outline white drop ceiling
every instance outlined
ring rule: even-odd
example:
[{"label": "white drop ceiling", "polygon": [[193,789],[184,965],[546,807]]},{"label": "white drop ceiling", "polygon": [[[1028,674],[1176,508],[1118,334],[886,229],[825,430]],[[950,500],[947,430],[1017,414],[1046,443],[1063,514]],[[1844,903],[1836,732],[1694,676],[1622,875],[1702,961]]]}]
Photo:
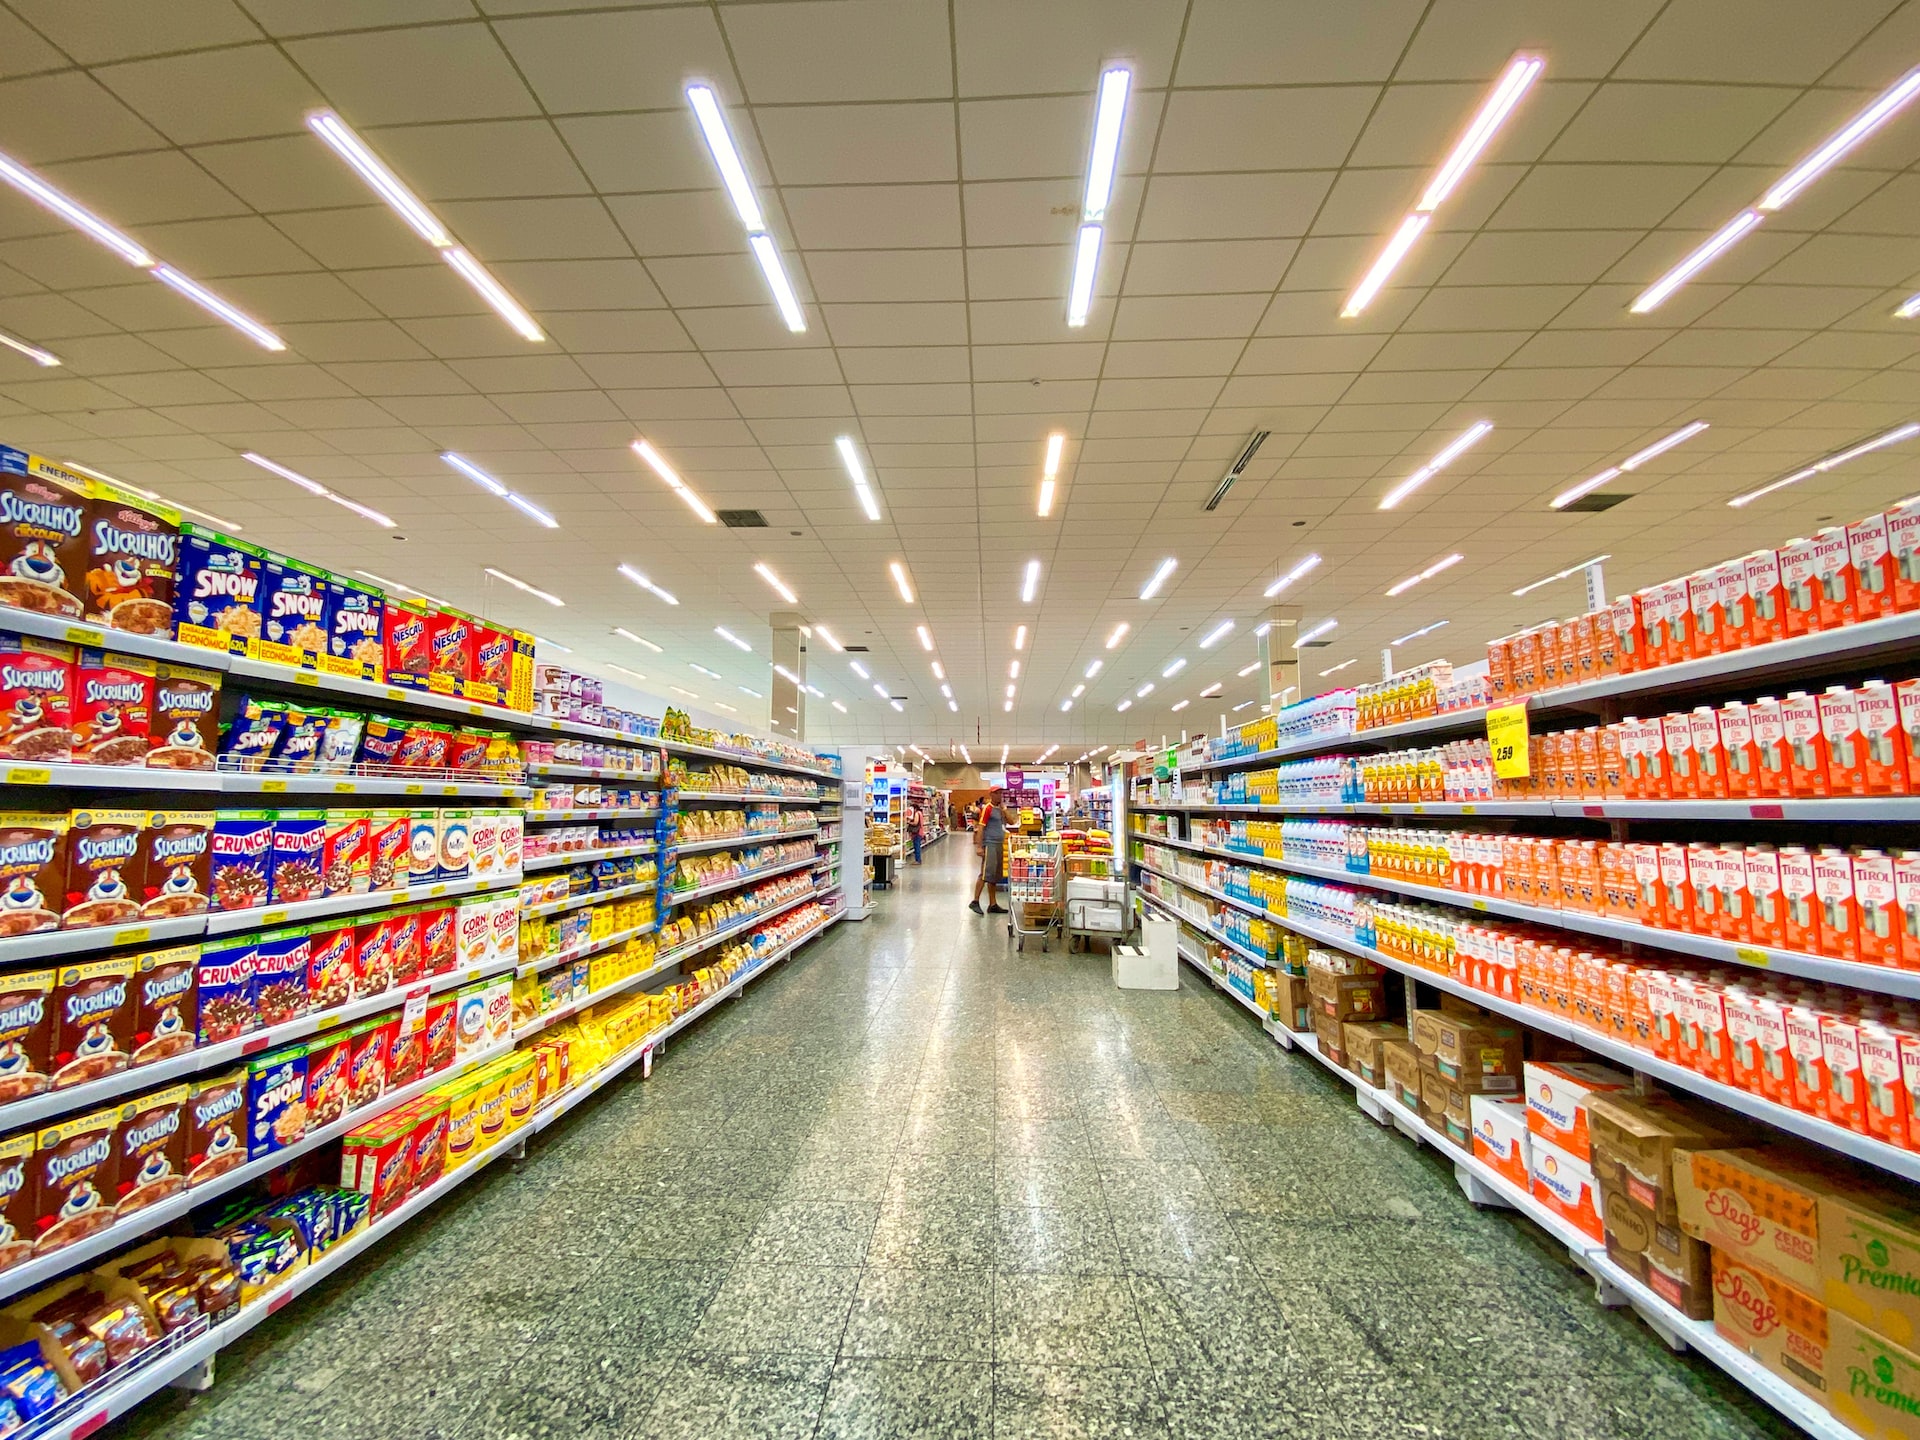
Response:
[{"label": "white drop ceiling", "polygon": [[[1581,606],[1577,577],[1513,600],[1512,589],[1603,551],[1614,591],[1854,517],[1920,489],[1920,443],[1886,449],[1736,512],[1726,499],[1920,415],[1920,323],[1891,315],[1920,285],[1920,106],[1900,117],[1649,316],[1627,312],[1637,294],[1920,59],[1920,2],[1778,0],[831,0],[578,7],[527,0],[9,0],[0,6],[0,149],[276,331],[289,349],[269,355],[15,193],[0,188],[0,330],[59,355],[55,371],[0,348],[0,440],[96,467],[242,524],[245,537],[340,570],[382,573],[569,645],[583,664],[614,661],[765,723],[768,613],[786,607],[752,569],[764,560],[907,707],[897,714],[818,644],[809,677],[849,713],[811,702],[811,739],[1016,746],[1015,757],[1209,726],[1241,699],[1264,586],[1311,551],[1326,562],[1284,597],[1338,626],[1307,672],[1359,659],[1328,684],[1375,677],[1386,641],[1446,618],[1396,659],[1477,658],[1486,637]],[[1543,54],[1546,72],[1364,316],[1337,312],[1510,57]],[[522,341],[304,127],[315,107],[335,109],[537,318],[548,342]],[[1099,73],[1130,64],[1135,81],[1091,323],[1069,330],[1064,308]],[[692,79],[716,87],[807,315],[804,335],[782,325],[683,99]],[[1604,515],[1549,512],[1550,496],[1697,417],[1710,430],[1610,487],[1635,498]],[[644,434],[714,508],[759,508],[767,530],[704,527],[628,448]],[[251,449],[397,519],[402,540],[243,461]],[[1478,419],[1494,432],[1391,513],[1377,499]],[[549,532],[441,463],[455,450],[558,518]],[[875,474],[884,520],[866,522],[833,445],[852,433]],[[1054,518],[1034,515],[1046,435],[1068,434]],[[1273,434],[1218,511],[1200,507],[1254,429]],[[1001,708],[1015,624],[1033,626],[1013,712]],[[928,623],[961,707],[949,713],[914,631]],[[1457,549],[1466,560],[1393,600],[1385,588]],[[559,610],[485,576],[490,565],[566,599]],[[615,573],[624,561],[682,599],[672,609]],[[1156,601],[1134,598],[1164,556],[1180,565]],[[1093,657],[1109,662],[1069,714],[1058,709]],[[918,603],[901,603],[886,567],[902,559]],[[1018,600],[1029,559],[1045,566],[1035,604]],[[1231,616],[1234,635],[1203,653],[1197,637]],[[666,647],[657,655],[611,633],[619,624]],[[713,634],[719,624],[754,642],[746,656]],[[1216,680],[1224,695],[1169,712]]]}]

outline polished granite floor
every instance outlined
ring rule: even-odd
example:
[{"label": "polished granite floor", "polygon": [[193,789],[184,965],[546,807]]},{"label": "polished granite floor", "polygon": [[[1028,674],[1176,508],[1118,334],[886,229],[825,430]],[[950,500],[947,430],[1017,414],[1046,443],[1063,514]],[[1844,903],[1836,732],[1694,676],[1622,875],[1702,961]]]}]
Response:
[{"label": "polished granite floor", "polygon": [[1349,1092],[1310,1061],[1278,1051],[1249,1016],[1189,972],[1178,994],[1114,991],[1104,958],[1012,951],[1002,925],[964,910],[969,845],[954,836],[879,898],[874,919],[840,926],[674,1043],[651,1079],[616,1085],[543,1137],[522,1165],[499,1164],[366,1259],[289,1307],[222,1355],[212,1390],[156,1399],[117,1432],[145,1437],[460,1440],[878,1437],[1473,1437],[1751,1437],[1789,1432],[1711,1367],[1670,1354],[1636,1321],[1594,1306],[1589,1286],[1523,1220],[1471,1208],[1435,1157],[1361,1118]]}]

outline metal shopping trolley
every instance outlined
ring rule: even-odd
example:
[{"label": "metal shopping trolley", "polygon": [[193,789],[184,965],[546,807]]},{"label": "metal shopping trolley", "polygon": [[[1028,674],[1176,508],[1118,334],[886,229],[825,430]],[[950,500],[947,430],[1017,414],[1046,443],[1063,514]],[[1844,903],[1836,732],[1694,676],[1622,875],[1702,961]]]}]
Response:
[{"label": "metal shopping trolley", "polygon": [[1061,841],[1056,837],[1021,837],[1016,840],[1011,835],[1008,865],[1009,900],[1009,935],[1016,938],[1018,949],[1024,950],[1025,938],[1040,937],[1043,950],[1050,949],[1050,935],[1063,924],[1063,857]]}]

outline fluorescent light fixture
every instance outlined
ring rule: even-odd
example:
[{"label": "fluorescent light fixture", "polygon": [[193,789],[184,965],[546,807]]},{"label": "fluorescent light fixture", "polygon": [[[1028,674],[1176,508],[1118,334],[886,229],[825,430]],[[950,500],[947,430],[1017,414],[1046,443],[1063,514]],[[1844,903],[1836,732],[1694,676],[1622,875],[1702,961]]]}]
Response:
[{"label": "fluorescent light fixture", "polygon": [[1055,486],[1061,461],[1065,438],[1064,432],[1053,432],[1048,436],[1038,508],[1039,518],[1047,518],[1051,513],[1055,492]]},{"label": "fluorescent light fixture", "polygon": [[713,708],[724,711],[730,714],[738,714],[737,708],[724,702],[712,702]]},{"label": "fluorescent light fixture", "polygon": [[623,563],[617,566],[618,572],[633,583],[655,595],[669,605],[677,606],[679,603],[676,597],[653,582],[646,576],[628,564]]},{"label": "fluorescent light fixture", "polygon": [[285,341],[232,305],[180,272],[165,264],[157,264],[152,271],[155,277],[229,325],[245,334],[263,348],[275,352],[286,351]]},{"label": "fluorescent light fixture", "polygon": [[1101,221],[1111,200],[1131,76],[1130,71],[1122,66],[1104,71],[1100,82],[1092,148],[1089,163],[1082,218],[1087,221]]},{"label": "fluorescent light fixture", "polygon": [[1087,687],[1083,681],[1082,683],[1077,683],[1071,693],[1073,698],[1077,698],[1084,694]]},{"label": "fluorescent light fixture", "polygon": [[872,687],[879,698],[886,699],[891,699],[890,694],[883,686],[876,682]]},{"label": "fluorescent light fixture", "polygon": [[1102,239],[1102,226],[1095,224],[1082,225],[1079,232],[1069,296],[1068,323],[1070,327],[1082,327],[1087,323]]},{"label": "fluorescent light fixture", "polygon": [[1430,182],[1416,207],[1418,212],[1432,212],[1453,190],[1544,68],[1544,59],[1515,54],[1466,131]]},{"label": "fluorescent light fixture", "polygon": [[0,346],[4,346],[19,353],[43,367],[50,368],[62,365],[60,359],[47,351],[0,332]]},{"label": "fluorescent light fixture", "polygon": [[1032,603],[1036,595],[1041,571],[1040,560],[1034,559],[1027,562],[1021,589],[1021,599],[1023,603]]},{"label": "fluorescent light fixture", "polygon": [[749,244],[766,280],[789,331],[802,334],[807,328],[806,320],[792,287],[777,249],[769,236],[762,234],[749,237]]},{"label": "fluorescent light fixture", "polygon": [[664,653],[663,648],[656,643],[624,627],[616,626],[611,629],[613,633],[640,645],[655,653]]},{"label": "fluorescent light fixture", "polygon": [[750,644],[734,634],[724,626],[715,626],[714,633],[744,652],[752,653]]},{"label": "fluorescent light fixture", "polygon": [[1124,698],[1116,705],[1116,710],[1123,712],[1131,708],[1133,701],[1131,698]]},{"label": "fluorescent light fixture", "polygon": [[1728,501],[1730,508],[1741,508],[1766,495],[1832,469],[1862,455],[1905,441],[1920,433],[1920,423],[1908,422],[1879,436],[1822,459],[1788,476]]},{"label": "fluorescent light fixture", "polygon": [[1003,711],[1010,713],[1014,706],[1013,700],[1009,698],[1003,702]]},{"label": "fluorescent light fixture", "polygon": [[817,698],[826,698],[825,692],[821,690],[809,683],[803,683],[800,688],[806,693]]},{"label": "fluorescent light fixture", "polygon": [[970,751],[963,743],[959,748],[963,761],[968,764],[972,763]]},{"label": "fluorescent light fixture", "polygon": [[719,673],[708,668],[696,662],[688,662],[691,668],[704,675],[710,678],[718,679],[722,678]]},{"label": "fluorescent light fixture", "polygon": [[874,492],[871,487],[851,436],[842,434],[836,438],[836,446],[853,482],[856,495],[869,521],[880,521],[881,515]]},{"label": "fluorescent light fixture", "polygon": [[1389,597],[1395,597],[1458,563],[1464,558],[1462,554],[1456,552],[1432,564],[1417,574],[1399,582],[1384,593]]},{"label": "fluorescent light fixture", "polygon": [[1134,693],[1137,698],[1143,698],[1147,695],[1153,692],[1156,687],[1154,682],[1147,682],[1136,689]]},{"label": "fluorescent light fixture", "polygon": [[308,127],[356,171],[417,235],[437,250],[452,246],[452,238],[438,220],[357,136],[333,112],[319,111],[306,116]]},{"label": "fluorescent light fixture", "polygon": [[1017,679],[1020,673],[1021,663],[1017,658],[1010,662],[1009,675],[1010,678]]},{"label": "fluorescent light fixture", "polygon": [[769,566],[763,562],[756,562],[752,569],[788,604],[798,604],[797,596]]},{"label": "fluorescent light fixture", "polygon": [[1044,478],[1041,483],[1037,511],[1039,518],[1049,518],[1052,510],[1056,482],[1050,478]]},{"label": "fluorescent light fixture", "polygon": [[558,529],[557,521],[548,513],[516,493],[510,493],[506,498],[510,504],[546,528]]},{"label": "fluorescent light fixture", "polygon": [[1244,678],[1252,673],[1259,668],[1259,662],[1256,660],[1236,672],[1236,678]]},{"label": "fluorescent light fixture", "polygon": [[871,680],[870,674],[860,662],[856,661],[849,661],[850,668],[858,677],[864,680]]},{"label": "fluorescent light fixture", "polygon": [[1119,622],[1110,634],[1105,642],[1104,648],[1110,651],[1116,648],[1129,632],[1131,626],[1126,622]]},{"label": "fluorescent light fixture", "polygon": [[1161,671],[1162,678],[1170,678],[1186,668],[1187,660],[1183,657],[1177,657]]},{"label": "fluorescent light fixture", "polygon": [[1200,648],[1208,649],[1231,633],[1235,627],[1235,621],[1229,619],[1222,622],[1206,635],[1198,643]]},{"label": "fluorescent light fixture", "polygon": [[957,713],[958,709],[957,702],[949,698],[947,705],[950,712]]},{"label": "fluorescent light fixture", "polygon": [[942,683],[940,688],[943,698],[951,699],[954,698],[950,684]]},{"label": "fluorescent light fixture", "polygon": [[1007,762],[1010,746],[1004,745],[1000,759],[1003,765]]},{"label": "fluorescent light fixture", "polygon": [[1654,310],[1691,277],[1753,227],[1761,223],[1762,217],[1758,211],[1749,209],[1740,212],[1635,299],[1630,306],[1630,313],[1645,314]]},{"label": "fluorescent light fixture", "polygon": [[1063,713],[1071,710],[1074,702],[1070,697],[1061,701],[1060,709]]},{"label": "fluorescent light fixture", "polygon": [[392,592],[419,598],[438,605],[448,606],[449,602],[444,601],[417,588],[362,569],[356,569],[354,573],[376,582]]},{"label": "fluorescent light fixture", "polygon": [[1028,627],[1022,624],[1017,626],[1013,640],[1013,648],[1017,651],[1024,650],[1028,636]]},{"label": "fluorescent light fixture", "polygon": [[1177,559],[1170,557],[1164,559],[1139,593],[1140,600],[1149,600],[1154,598],[1177,567]]},{"label": "fluorescent light fixture", "polygon": [[942,664],[937,660],[930,663],[932,671],[936,679],[944,681],[947,677]]},{"label": "fluorescent light fixture", "polygon": [[1216,681],[1203,689],[1199,694],[1199,698],[1208,698],[1218,694],[1223,688],[1223,682]]},{"label": "fluorescent light fixture", "polygon": [[696,700],[700,697],[695,693],[677,685],[670,685],[668,689],[687,698]]},{"label": "fluorescent light fixture", "polygon": [[1910,72],[1883,93],[1771,187],[1758,203],[1758,210],[1769,212],[1781,209],[1799,192],[1890,119],[1920,92],[1920,68]]},{"label": "fluorescent light fixture", "polygon": [[631,447],[694,511],[705,524],[717,523],[717,516],[684,481],[658,451],[646,439],[635,439]]},{"label": "fluorescent light fixture", "polygon": [[1324,678],[1343,671],[1358,662],[1356,657],[1319,672],[1320,678]]},{"label": "fluorescent light fixture", "polygon": [[846,706],[836,699],[829,702],[833,709],[843,714],[849,713]]},{"label": "fluorescent light fixture", "polygon": [[546,638],[536,635],[532,636],[537,646],[551,649],[563,653],[573,653],[572,648]]},{"label": "fluorescent light fixture", "polygon": [[1090,680],[1096,677],[1104,667],[1104,661],[1095,658],[1088,666],[1084,672],[1084,678]]},{"label": "fluorescent light fixture", "polygon": [[1425,465],[1390,491],[1379,503],[1378,508],[1385,511],[1395,508],[1398,503],[1416,490],[1491,431],[1492,423],[1482,420],[1475,423],[1450,442]]},{"label": "fluorescent light fixture", "polygon": [[254,452],[243,452],[242,458],[291,482],[314,496],[328,500],[384,528],[397,529],[396,522],[384,514],[338,494],[311,479]]},{"label": "fluorescent light fixture", "polygon": [[1297,650],[1332,631],[1337,625],[1337,619],[1329,619],[1319,623],[1300,635],[1293,644],[1293,648]]},{"label": "fluorescent light fixture", "polygon": [[556,521],[546,512],[509,489],[496,479],[463,457],[453,452],[443,452],[440,458],[447,464],[473,480],[490,493],[508,502],[547,528],[559,528]]},{"label": "fluorescent light fixture", "polygon": [[458,247],[441,251],[447,261],[507,324],[524,338],[535,343],[543,342],[546,338],[543,332],[527,311],[465,250]]},{"label": "fluorescent light fixture", "polygon": [[[1895,318],[1910,319],[1920,314],[1920,294],[1916,294],[1905,301],[1893,312]],[[5,343],[4,337],[0,337],[0,343]]]},{"label": "fluorescent light fixture", "polygon": [[613,662],[601,662],[603,668],[628,676],[633,679],[644,682],[648,679],[646,675]]},{"label": "fluorescent light fixture", "polygon": [[1413,213],[1406,216],[1341,310],[1341,318],[1352,318],[1361,314],[1372,301],[1429,223],[1431,215]]},{"label": "fluorescent light fixture", "polygon": [[1657,441],[1631,456],[1557,495],[1548,503],[1551,509],[1561,509],[1620,475],[1638,468],[1657,456],[1710,428],[1708,422],[1695,420]]},{"label": "fluorescent light fixture", "polygon": [[10,157],[0,154],[0,177],[29,197],[118,254],[129,264],[144,269],[154,266],[155,261],[143,248],[70,199]]},{"label": "fluorescent light fixture", "polygon": [[1005,696],[1010,699],[1016,694],[1016,685],[1009,683],[1005,688]]},{"label": "fluorescent light fixture", "polygon": [[1274,581],[1263,593],[1265,598],[1273,598],[1297,581],[1317,568],[1321,563],[1321,557],[1316,552],[1305,557],[1284,575]]},{"label": "fluorescent light fixture", "polygon": [[931,652],[934,648],[934,643],[929,629],[925,624],[916,626],[916,634],[919,642],[924,651]]},{"label": "fluorescent light fixture", "polygon": [[888,566],[889,572],[903,601],[910,605],[915,603],[914,592],[905,566],[900,561],[890,561]]},{"label": "fluorescent light fixture", "polygon": [[1183,710],[1188,707],[1191,701],[1187,699],[1183,699],[1170,707],[1171,711],[1178,712]]},{"label": "fluorescent light fixture", "polygon": [[741,692],[753,698],[765,698],[763,693],[743,685],[738,685],[736,688]]},{"label": "fluorescent light fixture", "polygon": [[719,171],[742,224],[749,233],[763,231],[765,227],[763,215],[713,90],[705,85],[689,86],[686,92],[716,167]]},{"label": "fluorescent light fixture", "polygon": [[1523,586],[1511,592],[1514,597],[1519,598],[1533,591],[1580,573],[1589,566],[1603,562],[1611,558],[1609,554],[1602,554],[1583,561]]},{"label": "fluorescent light fixture", "polygon": [[484,568],[484,573],[558,608],[563,608],[565,602],[556,596],[497,568],[489,566]]},{"label": "fluorescent light fixture", "polygon": [[1263,638],[1272,630],[1272,621],[1267,621],[1256,627],[1253,633],[1256,638]]},{"label": "fluorescent light fixture", "polygon": [[783,665],[777,663],[772,666],[775,673],[797,687],[803,687],[803,683],[795,673]]},{"label": "fluorescent light fixture", "polygon": [[1418,638],[1426,635],[1449,624],[1448,620],[1443,619],[1428,625],[1390,641],[1389,646],[1397,647]]},{"label": "fluorescent light fixture", "polygon": [[845,653],[845,646],[823,625],[815,624],[814,630],[835,652]]},{"label": "fluorescent light fixture", "polygon": [[1256,702],[1250,699],[1239,703],[1232,707],[1232,713],[1238,713]]}]

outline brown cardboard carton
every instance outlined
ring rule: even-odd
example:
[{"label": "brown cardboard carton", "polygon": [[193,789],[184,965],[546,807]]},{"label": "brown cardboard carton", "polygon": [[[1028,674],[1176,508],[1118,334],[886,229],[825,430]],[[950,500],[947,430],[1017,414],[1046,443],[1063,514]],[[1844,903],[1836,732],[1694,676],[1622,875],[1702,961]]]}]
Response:
[{"label": "brown cardboard carton", "polygon": [[1276,1022],[1295,1032],[1311,1031],[1310,998],[1305,977],[1270,969],[1266,973],[1272,1015]]},{"label": "brown cardboard carton", "polygon": [[1378,1019],[1384,1012],[1385,991],[1382,977],[1341,975],[1316,968],[1309,969],[1307,983],[1316,1015],[1325,1015],[1339,1021]]},{"label": "brown cardboard carton", "polygon": [[1436,1132],[1444,1134],[1446,1127],[1445,1113],[1448,1101],[1448,1088],[1445,1081],[1435,1074],[1423,1069],[1421,1073],[1421,1094],[1420,1111],[1423,1121]]},{"label": "brown cardboard carton", "polygon": [[1824,1406],[1827,1402],[1826,1357],[1830,1337],[1827,1306],[1761,1269],[1745,1266],[1716,1250],[1712,1252],[1713,1316],[1716,1333],[1733,1343],[1776,1376]]},{"label": "brown cardboard carton", "polygon": [[1625,1092],[1592,1095],[1586,1102],[1596,1179],[1630,1195],[1636,1204],[1653,1213],[1661,1225],[1679,1224],[1673,1193],[1673,1156],[1675,1149],[1704,1150],[1737,1145],[1742,1135],[1699,1108],[1661,1095],[1636,1096]]},{"label": "brown cardboard carton", "polygon": [[[1523,1027],[1503,1021],[1439,1012],[1433,1052],[1440,1075],[1480,1093],[1517,1093],[1521,1087]],[[1482,1080],[1503,1082],[1479,1084]]]},{"label": "brown cardboard carton", "polygon": [[1344,1046],[1344,1027],[1341,1021],[1316,1009],[1312,1015],[1312,1028],[1322,1054],[1335,1063],[1343,1067],[1347,1066],[1348,1062]]},{"label": "brown cardboard carton", "polygon": [[1817,1293],[1835,1317],[1843,1314],[1902,1346],[1920,1345],[1920,1213],[1890,1192],[1836,1187],[1819,1197],[1818,1222],[1822,1288]]},{"label": "brown cardboard carton", "polygon": [[1672,1170],[1677,1214],[1682,1229],[1741,1264],[1763,1270],[1815,1298],[1824,1294],[1821,1270],[1821,1198],[1833,1189],[1832,1178],[1799,1162],[1792,1152],[1756,1149],[1721,1149],[1694,1151],[1675,1150]]},{"label": "brown cardboard carton", "polygon": [[1350,1022],[1344,1026],[1344,1040],[1349,1059],[1349,1066],[1364,1083],[1375,1089],[1384,1088],[1387,1082],[1384,1049],[1385,1045],[1393,1041],[1406,1042],[1407,1034],[1405,1027],[1395,1022]]},{"label": "brown cardboard carton", "polygon": [[1409,1039],[1388,1040],[1382,1047],[1382,1061],[1388,1082],[1387,1087],[1397,1101],[1415,1111],[1419,1108],[1421,1088],[1421,1071],[1418,1052]]},{"label": "brown cardboard carton", "polygon": [[1436,1050],[1442,1028],[1450,1018],[1448,1012],[1424,1008],[1409,1012],[1410,1038],[1416,1049],[1424,1056],[1432,1056]]},{"label": "brown cardboard carton", "polygon": [[1445,1082],[1446,1088],[1446,1103],[1442,1113],[1444,1123],[1442,1132],[1447,1140],[1464,1151],[1472,1152],[1473,1120],[1471,1103],[1474,1092],[1451,1082]]},{"label": "brown cardboard carton", "polygon": [[1608,1255],[1649,1286],[1661,1299],[1692,1319],[1709,1319],[1712,1314],[1710,1247],[1686,1233],[1670,1220],[1663,1221],[1653,1208],[1643,1204],[1628,1190],[1596,1175],[1600,1191],[1601,1212]]},{"label": "brown cardboard carton", "polygon": [[1843,1312],[1830,1310],[1825,1375],[1828,1407],[1833,1415],[1862,1435],[1881,1439],[1920,1440],[1920,1360],[1910,1351],[1867,1328]]}]

